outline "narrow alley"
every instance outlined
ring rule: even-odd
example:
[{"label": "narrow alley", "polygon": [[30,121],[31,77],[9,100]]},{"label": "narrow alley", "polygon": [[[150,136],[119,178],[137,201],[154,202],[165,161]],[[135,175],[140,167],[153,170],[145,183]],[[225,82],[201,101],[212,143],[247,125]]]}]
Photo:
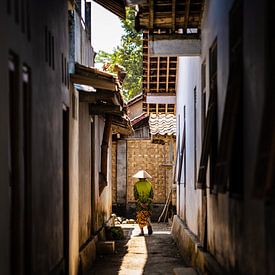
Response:
[{"label": "narrow alley", "polygon": [[[210,275],[275,275],[275,39],[274,26],[275,0],[25,0],[5,0],[1,2],[0,19],[0,275],[7,275],[133,275],[137,274]],[[125,234],[125,240],[120,239],[120,226]],[[153,222],[153,235],[150,226]]]},{"label": "narrow alley", "polygon": [[128,224],[122,225],[126,238],[125,240],[117,242],[117,246],[113,255],[100,255],[96,261],[91,273],[91,275],[98,275],[103,274],[110,275],[112,274],[127,275],[131,274],[136,275],[176,274],[187,275],[197,274],[194,269],[186,267],[183,260],[180,255],[176,245],[171,234],[171,227],[164,223],[153,223],[153,235],[149,236],[147,234],[144,236],[139,236],[140,231],[138,228],[137,224]]}]

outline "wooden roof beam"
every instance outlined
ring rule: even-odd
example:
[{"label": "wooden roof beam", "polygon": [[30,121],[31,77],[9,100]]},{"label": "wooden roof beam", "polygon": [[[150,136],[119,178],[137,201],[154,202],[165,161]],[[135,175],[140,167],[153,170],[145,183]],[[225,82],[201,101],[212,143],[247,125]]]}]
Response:
[{"label": "wooden roof beam", "polygon": [[153,30],[154,26],[154,0],[148,0],[150,1],[149,4],[149,30]]},{"label": "wooden roof beam", "polygon": [[184,29],[187,34],[188,21],[189,21],[190,5],[190,0],[186,0],[185,14],[185,18]]},{"label": "wooden roof beam", "polygon": [[79,91],[79,100],[80,102],[93,103],[97,102],[99,100],[114,100],[112,99],[116,96],[115,95],[113,92],[101,90],[100,92],[89,92]]},{"label": "wooden roof beam", "polygon": [[172,0],[172,29],[173,33],[175,32],[176,20],[176,0]]},{"label": "wooden roof beam", "polygon": [[110,114],[123,115],[123,111],[121,106],[116,105],[104,104],[90,104],[90,115],[99,115]]},{"label": "wooden roof beam", "polygon": [[74,83],[91,86],[97,89],[103,89],[107,90],[116,91],[117,89],[117,84],[111,81],[103,79],[100,79],[94,76],[89,76],[77,74],[71,74],[71,81]]}]

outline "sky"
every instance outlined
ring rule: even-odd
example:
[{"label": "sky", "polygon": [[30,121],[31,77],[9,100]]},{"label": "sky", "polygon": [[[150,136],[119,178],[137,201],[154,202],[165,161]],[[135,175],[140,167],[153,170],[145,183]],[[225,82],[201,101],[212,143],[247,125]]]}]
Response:
[{"label": "sky", "polygon": [[123,30],[119,18],[115,15],[96,3],[92,1],[91,3],[92,7],[91,18],[92,16],[92,45],[96,53],[101,50],[111,53],[116,46],[120,45],[120,39],[123,34]]}]

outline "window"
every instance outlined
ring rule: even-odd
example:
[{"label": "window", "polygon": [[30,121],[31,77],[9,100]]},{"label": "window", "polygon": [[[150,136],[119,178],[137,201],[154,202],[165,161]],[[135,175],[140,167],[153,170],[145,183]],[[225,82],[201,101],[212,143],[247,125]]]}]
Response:
[{"label": "window", "polygon": [[62,83],[69,88],[69,81],[68,68],[68,64],[67,59],[62,52],[61,57],[61,69]]},{"label": "window", "polygon": [[21,238],[20,221],[21,217],[19,209],[21,209],[20,174],[20,166],[19,159],[20,143],[19,141],[20,127],[19,123],[20,119],[19,109],[20,111],[19,102],[19,71],[18,67],[19,65],[19,61],[18,56],[13,53],[10,53],[9,58],[8,68],[9,74],[9,114],[10,118],[9,133],[10,138],[9,139],[10,144],[9,148],[10,154],[9,153],[10,183],[10,198],[11,202],[10,207],[11,207],[10,212],[11,218],[10,216],[11,239],[10,238],[11,248],[11,271],[14,275],[20,273],[21,266],[20,261],[20,256],[18,252],[20,249]]},{"label": "window", "polygon": [[25,241],[24,244],[24,258],[26,274],[29,274],[31,270],[31,264],[29,255],[31,255],[31,227],[32,223],[31,218],[31,211],[32,207],[31,203],[32,201],[31,196],[32,192],[31,177],[31,92],[32,88],[31,83],[31,70],[27,65],[23,65],[22,70],[22,93],[23,115],[23,150],[24,172],[24,222],[24,237]]},{"label": "window", "polygon": [[30,15],[29,0],[8,0],[6,1],[7,9],[7,13],[14,16],[14,21],[15,19],[16,24],[20,24],[22,33],[26,33],[27,35],[28,40],[30,41],[30,36],[31,38],[30,31]]},{"label": "window", "polygon": [[49,67],[51,67],[54,71],[55,67],[55,46],[54,37],[50,31],[48,29],[46,25],[44,33],[45,37],[45,60],[47,64],[48,62]]},{"label": "window", "polygon": [[242,174],[243,168],[243,117],[242,112],[243,98],[243,83],[243,65],[242,42],[242,1],[236,0],[230,12],[229,19],[229,77],[225,102],[219,148],[216,172],[217,181],[220,183],[219,189],[222,193],[229,190],[231,195],[242,195],[243,178]]},{"label": "window", "polygon": [[206,175],[208,164],[208,159],[210,156],[210,189],[212,190],[215,183],[215,172],[217,149],[217,137],[218,133],[217,128],[217,40],[215,40],[211,47],[209,51],[209,70],[210,72],[209,76],[210,90],[210,94],[208,104],[207,113],[203,135],[202,150],[200,158],[200,164],[198,176],[197,188],[206,188]]},{"label": "window", "polygon": [[211,108],[213,109],[213,114],[211,124],[212,122],[211,132],[210,137],[211,135],[210,155],[209,153],[210,159],[210,189],[212,190],[215,184],[215,174],[217,155],[218,132],[217,119],[217,38],[212,45],[209,52],[209,70],[210,96],[208,105],[208,109]]},{"label": "window", "polygon": [[[184,175],[184,181],[183,183],[185,187],[186,183],[186,146],[185,148],[186,144],[186,107],[185,105],[183,110],[184,112],[184,119],[183,134],[181,138],[181,140],[179,140],[178,146],[180,146],[179,155],[179,159],[178,180],[178,184],[181,184],[182,169],[183,169]],[[181,145],[180,143],[181,141]],[[180,121],[179,122],[180,124]]]},{"label": "window", "polygon": [[201,66],[201,139],[203,139],[205,127],[206,113],[206,65],[205,61],[204,61]]}]

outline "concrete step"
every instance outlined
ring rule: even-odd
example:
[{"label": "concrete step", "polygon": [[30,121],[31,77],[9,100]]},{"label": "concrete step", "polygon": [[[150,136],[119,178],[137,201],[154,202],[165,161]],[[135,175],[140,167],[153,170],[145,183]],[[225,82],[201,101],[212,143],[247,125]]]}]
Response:
[{"label": "concrete step", "polygon": [[180,267],[178,268],[174,268],[173,270],[173,274],[176,275],[198,275],[198,274],[194,268],[190,267]]}]

